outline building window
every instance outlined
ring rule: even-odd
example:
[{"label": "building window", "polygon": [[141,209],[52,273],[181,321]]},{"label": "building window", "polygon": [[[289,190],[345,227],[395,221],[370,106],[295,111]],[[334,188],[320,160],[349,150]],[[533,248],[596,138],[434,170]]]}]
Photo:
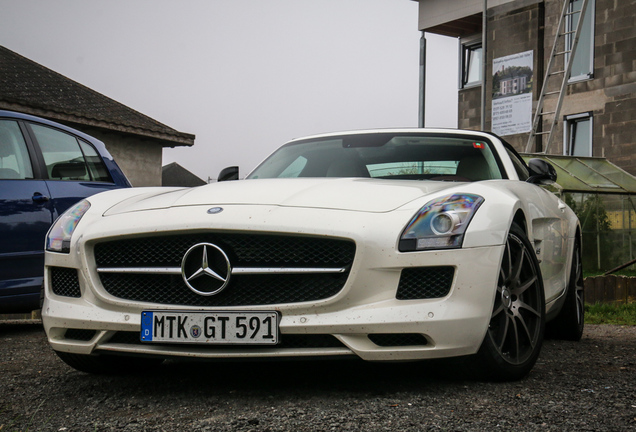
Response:
[{"label": "building window", "polygon": [[587,157],[592,156],[593,119],[591,112],[565,116],[564,121],[564,155],[577,156]]},{"label": "building window", "polygon": [[460,74],[460,88],[471,87],[471,86],[480,85],[482,81],[482,70],[483,52],[482,48],[481,35],[478,35],[461,41],[461,52],[460,65],[461,69]]},{"label": "building window", "polygon": [[[592,78],[593,74],[594,40],[594,23],[595,0],[588,0],[585,14],[580,32],[579,39],[573,61],[569,82],[581,81]],[[569,16],[566,27],[568,32],[575,30],[580,18],[580,14],[575,13]],[[570,0],[569,13],[581,10],[583,0]],[[571,49],[574,39],[572,34],[566,38],[567,50]]]}]

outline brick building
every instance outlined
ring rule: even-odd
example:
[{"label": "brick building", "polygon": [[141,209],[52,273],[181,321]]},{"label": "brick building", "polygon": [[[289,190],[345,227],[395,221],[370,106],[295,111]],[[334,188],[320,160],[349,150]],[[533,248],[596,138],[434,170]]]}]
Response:
[{"label": "brick building", "polygon": [[[456,37],[460,40],[458,83],[458,124],[459,128],[476,129],[481,128],[482,86],[485,92],[484,129],[498,133],[521,151],[546,152],[545,137],[530,141],[528,124],[535,112],[565,1],[569,12],[576,12],[581,6],[582,0],[448,0],[419,0],[419,27],[420,31]],[[580,156],[602,156],[632,174],[636,174],[636,0],[588,0],[562,105],[547,153]],[[502,104],[499,98],[522,90],[524,84],[528,90],[526,110],[519,110],[511,104]],[[499,75],[520,68],[525,68],[525,83],[505,80]],[[486,48],[484,77],[482,59],[483,55],[482,30],[484,2],[487,6],[485,41]],[[517,122],[508,129],[502,122],[502,117],[517,115]],[[580,14],[568,15],[566,27],[575,28]],[[539,121],[539,129],[548,130],[550,120]],[[555,62],[565,64],[565,55]],[[566,44],[572,44],[571,37],[564,39]],[[546,100],[546,105],[557,103]]]}]

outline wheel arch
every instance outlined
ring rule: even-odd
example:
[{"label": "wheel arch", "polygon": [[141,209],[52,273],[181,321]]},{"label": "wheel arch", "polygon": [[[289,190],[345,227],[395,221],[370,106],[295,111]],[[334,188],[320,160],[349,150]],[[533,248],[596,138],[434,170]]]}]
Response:
[{"label": "wheel arch", "polygon": [[512,223],[514,223],[518,225],[524,232],[528,237],[528,225],[525,214],[521,208],[517,209],[513,218]]}]

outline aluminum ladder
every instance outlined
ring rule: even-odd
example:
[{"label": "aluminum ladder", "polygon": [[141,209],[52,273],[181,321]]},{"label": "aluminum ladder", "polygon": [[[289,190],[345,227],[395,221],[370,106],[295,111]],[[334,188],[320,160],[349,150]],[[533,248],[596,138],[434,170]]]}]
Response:
[{"label": "aluminum ladder", "polygon": [[[538,137],[542,137],[543,151],[533,153],[549,154],[549,149],[555,127],[559,120],[559,116],[571,71],[574,57],[586,11],[588,0],[581,0],[581,8],[577,11],[570,11],[571,0],[564,0],[563,6],[553,46],[547,66],[541,91],[534,116],[525,152],[531,153]],[[551,102],[555,101],[553,96],[559,96],[555,103],[547,112],[545,107],[546,97]],[[575,29],[571,28],[572,18],[578,14],[578,21]],[[549,128],[545,131],[538,131],[540,125],[542,126],[549,120]],[[557,65],[556,58],[563,58],[562,69],[553,71],[562,64]],[[560,90],[554,90],[555,86]],[[543,138],[547,135],[547,139]]]}]

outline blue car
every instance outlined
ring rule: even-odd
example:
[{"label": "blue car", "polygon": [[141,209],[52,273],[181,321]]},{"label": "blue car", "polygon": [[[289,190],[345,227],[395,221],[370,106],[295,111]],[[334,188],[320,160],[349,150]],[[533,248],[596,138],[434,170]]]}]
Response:
[{"label": "blue car", "polygon": [[101,141],[74,129],[41,118],[14,112],[0,110],[0,313],[27,313],[40,307],[40,293],[43,281],[45,235],[54,220],[69,207],[83,198],[103,191],[131,186],[129,182]]}]

